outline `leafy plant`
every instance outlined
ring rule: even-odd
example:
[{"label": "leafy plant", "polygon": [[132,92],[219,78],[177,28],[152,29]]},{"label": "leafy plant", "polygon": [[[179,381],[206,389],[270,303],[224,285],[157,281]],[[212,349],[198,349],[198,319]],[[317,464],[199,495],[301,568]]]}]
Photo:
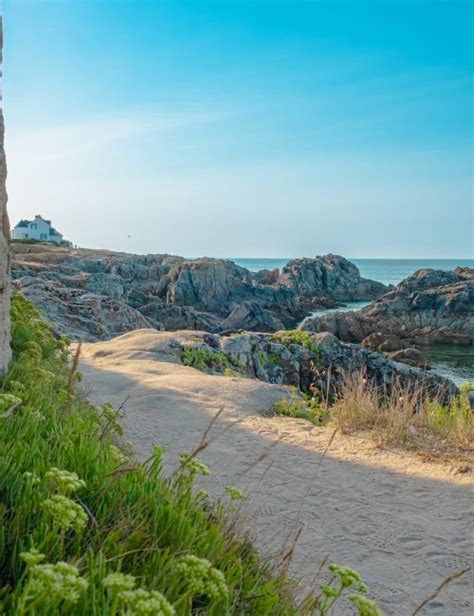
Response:
[{"label": "leafy plant", "polygon": [[286,331],[281,331],[270,335],[269,338],[272,342],[276,342],[289,348],[294,343],[303,347],[313,354],[319,357],[321,352],[319,345],[315,341],[311,334],[305,331],[293,330]]},{"label": "leafy plant", "polygon": [[240,362],[231,356],[221,351],[217,351],[190,347],[183,350],[181,357],[183,364],[197,369],[203,371],[218,371],[223,372],[231,370],[233,376],[235,371],[243,373],[244,367]]},{"label": "leafy plant", "polygon": [[290,395],[274,402],[271,408],[275,414],[283,416],[305,419],[316,425],[324,425],[327,421],[329,417],[327,410],[323,407],[314,399],[300,393],[295,389],[290,388]]}]

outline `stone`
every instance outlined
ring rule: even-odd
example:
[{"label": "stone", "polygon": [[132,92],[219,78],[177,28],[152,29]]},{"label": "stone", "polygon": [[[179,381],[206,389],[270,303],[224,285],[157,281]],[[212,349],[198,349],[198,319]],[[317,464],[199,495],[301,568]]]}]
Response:
[{"label": "stone", "polygon": [[[10,255],[9,248],[10,228],[7,210],[7,203],[6,180],[7,172],[6,159],[4,145],[4,125],[3,110],[0,108],[0,373],[5,373],[8,368],[11,358],[10,335],[10,297],[11,293],[10,278]],[[0,15],[0,68],[2,63],[3,41],[3,25],[2,18]]]},{"label": "stone", "polygon": [[[101,250],[93,250],[15,243],[12,247],[14,253],[12,275],[16,287],[25,288],[35,279],[45,282],[40,293],[31,293],[49,313],[50,320],[63,320],[59,327],[73,337],[79,334],[76,326],[72,327],[66,304],[71,301],[71,312],[80,311],[80,304],[75,298],[87,293],[100,297],[107,297],[142,314],[148,322],[169,330],[194,329],[212,332],[241,329],[271,331],[295,327],[313,306],[334,305],[343,300],[374,296],[387,289],[383,285],[361,278],[358,269],[345,259],[333,255],[293,261],[288,269],[268,271],[252,272],[227,260],[206,258],[191,260],[165,254],[137,255]],[[46,301],[44,293],[51,293],[54,300],[58,288],[48,282],[56,282],[64,288],[60,292],[64,310],[54,310],[54,301]],[[96,327],[101,339],[116,329]],[[132,317],[133,311],[127,313],[131,319],[124,319],[120,326],[139,321]],[[85,325],[91,317],[90,309],[84,306]],[[86,329],[90,337],[96,326],[92,323]],[[96,314],[92,319],[98,323],[102,321]]]},{"label": "stone", "polygon": [[246,301],[237,305],[228,317],[220,325],[222,331],[234,331],[245,330],[255,332],[274,332],[284,329],[284,324],[278,319],[268,310],[264,309],[258,301]]},{"label": "stone", "polygon": [[451,272],[439,271],[428,269],[420,270],[401,282],[398,286],[359,311],[331,313],[307,318],[300,328],[308,332],[329,331],[344,341],[357,343],[363,341],[365,345],[382,350],[394,350],[408,346],[441,343],[460,345],[474,345],[474,268],[457,268]]},{"label": "stone", "polygon": [[389,359],[399,362],[407,364],[412,366],[419,367],[425,370],[430,370],[431,366],[427,363],[421,351],[415,348],[406,348],[388,354]]}]

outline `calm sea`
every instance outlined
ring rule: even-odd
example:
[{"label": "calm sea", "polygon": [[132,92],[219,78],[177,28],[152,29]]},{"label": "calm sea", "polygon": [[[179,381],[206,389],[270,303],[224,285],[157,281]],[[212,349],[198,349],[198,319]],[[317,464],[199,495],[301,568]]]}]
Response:
[{"label": "calm sea", "polygon": [[[359,269],[362,276],[374,280],[379,281],[385,284],[396,284],[419,269],[429,268],[433,269],[450,270],[456,267],[469,267],[474,268],[474,259],[350,259]],[[241,266],[253,271],[257,271],[261,269],[270,269],[281,268],[291,259],[283,258],[232,258],[231,260]]]},{"label": "calm sea", "polygon": [[[362,276],[386,284],[397,284],[417,270],[427,268],[445,270],[451,270],[456,267],[469,267],[474,268],[474,259],[350,259],[358,267]],[[459,384],[468,381],[474,381],[474,347],[444,346],[429,347],[426,351],[425,355],[435,371]],[[277,258],[234,258],[230,260],[252,271],[281,268],[291,259]],[[345,309],[357,310],[364,306],[367,302],[354,302],[347,305]]]}]

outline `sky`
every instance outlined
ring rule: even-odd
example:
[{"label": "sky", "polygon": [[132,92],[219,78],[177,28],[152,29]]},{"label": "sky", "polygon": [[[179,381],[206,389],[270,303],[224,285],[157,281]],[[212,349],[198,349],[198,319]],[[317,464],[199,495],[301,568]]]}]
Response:
[{"label": "sky", "polygon": [[316,1],[92,0],[2,0],[4,39],[3,93],[8,169],[9,212],[12,224],[40,213],[76,245],[141,253],[170,253],[188,256],[253,257],[298,257],[335,252],[349,257],[422,258],[473,258],[473,4],[469,1]]}]

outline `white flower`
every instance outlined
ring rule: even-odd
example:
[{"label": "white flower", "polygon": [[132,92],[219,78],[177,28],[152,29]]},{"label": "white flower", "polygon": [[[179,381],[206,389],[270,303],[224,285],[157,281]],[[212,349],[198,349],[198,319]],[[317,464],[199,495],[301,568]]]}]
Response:
[{"label": "white flower", "polygon": [[133,589],[135,585],[135,577],[131,575],[125,574],[118,572],[108,574],[103,580],[102,583],[105,588],[109,589],[113,592],[117,592],[129,590]]},{"label": "white flower", "polygon": [[127,590],[120,593],[119,598],[126,607],[125,615],[130,616],[175,616],[176,613],[174,608],[168,601],[164,595],[157,591],[147,591],[144,589],[137,589],[135,590]]},{"label": "white flower", "polygon": [[77,603],[82,593],[87,589],[88,585],[87,581],[80,576],[77,568],[65,562],[59,562],[55,564],[48,563],[44,564],[34,564],[29,569],[29,575],[24,592],[29,599],[33,599],[42,595],[47,595],[48,601],[54,604],[62,601],[66,601],[70,603]]},{"label": "white flower", "polygon": [[179,458],[180,464],[182,468],[187,470],[190,475],[200,474],[201,475],[206,476],[210,474],[208,467],[200,460],[196,457],[193,457],[185,453],[180,453]]},{"label": "white flower", "polygon": [[54,525],[63,530],[67,530],[72,528],[78,531],[82,530],[87,523],[88,517],[80,505],[68,498],[62,495],[56,495],[49,499],[43,501],[43,507],[46,513],[52,517]]},{"label": "white flower", "polygon": [[80,490],[86,487],[85,481],[79,478],[75,472],[71,472],[53,467],[45,473],[45,479],[52,484],[59,493],[64,494],[69,494]]},{"label": "white flower", "polygon": [[246,498],[246,496],[244,492],[237,488],[229,485],[224,488],[227,493],[232,501],[235,500],[241,500]]},{"label": "white flower", "polygon": [[229,590],[224,576],[222,572],[214,568],[208,560],[191,555],[187,555],[180,558],[175,570],[177,574],[183,578],[189,590],[193,595],[197,595],[201,594],[206,595],[210,598],[221,599],[229,596]]}]

